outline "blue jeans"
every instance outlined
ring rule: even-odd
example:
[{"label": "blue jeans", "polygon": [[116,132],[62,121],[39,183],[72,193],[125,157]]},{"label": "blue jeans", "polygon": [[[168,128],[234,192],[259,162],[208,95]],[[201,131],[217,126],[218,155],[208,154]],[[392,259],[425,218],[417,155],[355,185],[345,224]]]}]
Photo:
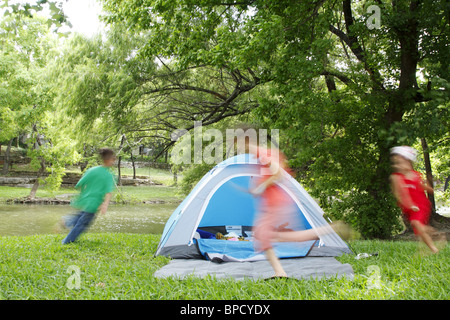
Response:
[{"label": "blue jeans", "polygon": [[62,242],[63,244],[67,244],[75,241],[81,233],[85,231],[90,225],[95,216],[95,214],[90,213],[82,211],[76,214],[64,217],[66,227],[73,227],[66,237]]}]

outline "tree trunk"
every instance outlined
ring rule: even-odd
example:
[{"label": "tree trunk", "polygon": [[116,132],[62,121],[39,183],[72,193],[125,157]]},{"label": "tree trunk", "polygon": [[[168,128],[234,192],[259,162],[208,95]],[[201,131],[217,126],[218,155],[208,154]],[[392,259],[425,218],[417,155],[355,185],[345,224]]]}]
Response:
[{"label": "tree trunk", "polygon": [[38,172],[38,174],[36,178],[36,180],[31,189],[30,193],[28,197],[30,199],[35,199],[37,191],[39,187],[40,183],[39,181],[40,179],[43,175],[45,171],[45,161],[42,159],[41,158],[40,164],[41,166]]},{"label": "tree trunk", "polygon": [[174,186],[177,186],[178,179],[177,170],[174,170],[173,173]]},{"label": "tree trunk", "polygon": [[[434,187],[433,180],[431,164],[430,160],[430,156],[427,142],[425,138],[421,138],[421,141],[423,152],[426,175],[427,180],[430,185],[430,186]],[[427,192],[428,198],[430,200],[432,208],[431,217],[431,219],[435,219],[437,216],[436,212],[436,208],[434,194],[432,193]]]},{"label": "tree trunk", "polygon": [[130,147],[130,154],[132,163],[133,173],[133,179],[136,179],[136,170],[135,163],[132,150],[131,149]]},{"label": "tree trunk", "polygon": [[118,159],[118,179],[117,184],[121,186],[122,186],[121,177],[121,158],[123,157],[119,156]]},{"label": "tree trunk", "polygon": [[[36,180],[31,189],[30,193],[28,197],[30,199],[34,199],[36,196],[37,190],[39,186],[40,182],[39,181],[45,171],[45,161],[41,156],[40,161],[40,168],[37,175]],[[35,132],[36,135],[35,148],[41,148],[43,144],[39,133],[37,127],[37,123],[35,123],[32,128],[33,132]]]},{"label": "tree trunk", "polygon": [[[85,172],[84,171],[86,168],[88,164],[88,161],[82,161],[79,163],[81,172]],[[86,144],[83,144],[83,157],[87,157],[87,149]]]},{"label": "tree trunk", "polygon": [[[118,157],[118,182],[117,180],[118,185],[122,186],[121,177],[121,161],[122,157],[120,154]],[[125,135],[122,135],[121,142],[119,149],[119,155],[122,151],[125,139]]]},{"label": "tree trunk", "polygon": [[85,168],[86,169],[88,162],[84,161],[82,161],[82,163],[81,161],[79,165],[80,167],[80,171],[83,172],[84,172]]},{"label": "tree trunk", "polygon": [[7,175],[9,171],[10,163],[10,154],[13,141],[13,139],[11,139],[8,144],[8,146],[5,153],[5,158],[2,173],[2,175]]}]

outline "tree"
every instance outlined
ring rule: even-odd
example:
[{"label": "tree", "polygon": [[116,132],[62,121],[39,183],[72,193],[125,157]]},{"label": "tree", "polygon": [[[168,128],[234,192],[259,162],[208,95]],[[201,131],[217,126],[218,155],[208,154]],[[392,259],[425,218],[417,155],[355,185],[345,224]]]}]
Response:
[{"label": "tree", "polygon": [[36,16],[36,14],[40,12],[48,5],[50,16],[45,21],[49,28],[54,26],[56,32],[62,25],[67,24],[70,28],[71,25],[63,11],[62,6],[63,1],[57,1],[39,0],[32,3],[28,2],[10,3],[12,1],[4,0],[2,4],[0,5],[0,9],[3,9],[3,17],[13,16],[17,21],[24,17],[28,18],[32,18]]},{"label": "tree", "polygon": [[139,37],[134,36],[126,37],[126,30],[114,28],[108,35],[106,41],[99,35],[89,38],[79,34],[72,34],[63,46],[61,55],[56,59],[52,69],[52,77],[54,84],[55,101],[68,117],[76,120],[76,126],[74,132],[82,144],[78,146],[85,158],[81,163],[84,169],[92,164],[98,148],[107,144],[118,149],[119,163],[119,178],[120,176],[120,162],[123,151],[131,152],[132,135],[125,135],[129,126],[138,127],[139,113],[133,109],[141,95],[141,74],[147,75],[153,67],[153,62],[144,61],[138,64],[133,57],[133,49],[139,45]]},{"label": "tree", "polygon": [[36,20],[25,18],[18,20],[12,15],[2,20],[0,27],[0,79],[1,83],[0,108],[0,142],[9,140],[5,161],[2,174],[7,174],[10,160],[9,155],[13,138],[24,132],[30,125],[30,119],[29,115],[33,109],[33,105],[39,98],[39,94],[34,89],[39,70],[44,64],[45,50],[49,47],[45,40],[37,35],[46,32],[46,26],[43,25],[43,20],[36,19]]},{"label": "tree", "polygon": [[155,159],[166,153],[174,143],[170,137],[170,132],[183,127],[191,130],[194,121],[203,121],[204,125],[213,124],[229,117],[245,114],[254,107],[256,102],[246,93],[257,85],[257,81],[250,71],[241,72],[237,70],[231,71],[226,68],[219,70],[205,67],[193,70],[176,71],[173,62],[160,59],[150,59],[140,53],[140,48],[144,47],[148,39],[148,35],[132,33],[118,23],[110,29],[103,39],[100,35],[90,39],[75,34],[68,42],[54,75],[59,84],[59,104],[66,106],[70,115],[82,117],[86,128],[97,121],[109,124],[107,132],[119,138],[124,134],[128,137],[127,141],[131,142],[130,137],[137,141],[151,140],[152,144],[165,145],[155,155]]},{"label": "tree", "polygon": [[[70,123],[68,123],[64,113],[53,108],[45,111],[33,125],[31,139],[35,141],[29,148],[28,155],[31,159],[31,165],[38,170],[37,178],[31,189],[29,198],[34,199],[40,183],[45,183],[45,187],[52,191],[57,190],[60,186],[65,173],[66,166],[74,164],[82,159],[77,149],[77,141],[73,134],[74,126]],[[48,174],[46,178],[42,179],[44,172]]]},{"label": "tree", "polygon": [[[380,28],[368,28],[368,20],[372,13],[367,11],[370,1],[356,2],[350,0],[336,1],[235,1],[207,0],[199,1],[181,0],[168,2],[156,1],[131,1],[103,0],[104,8],[108,13],[103,19],[110,24],[124,24],[127,28],[147,35],[147,42],[138,52],[150,59],[158,57],[174,60],[173,72],[183,72],[203,67],[218,71],[225,67],[229,72],[246,70],[255,84],[250,90],[259,86],[269,86],[269,95],[263,96],[248,110],[269,127],[279,127],[284,134],[284,145],[293,165],[329,212],[353,222],[365,237],[389,237],[398,227],[397,213],[389,188],[389,149],[396,144],[411,144],[425,135],[410,122],[417,122],[425,106],[437,107],[445,118],[438,118],[436,112],[429,115],[442,129],[448,121],[448,93],[445,89],[449,80],[448,64],[449,54],[449,9],[445,1],[425,0],[375,2],[381,13]],[[332,198],[340,201],[328,201]]]},{"label": "tree", "polygon": [[[56,52],[56,37],[50,33],[48,26],[44,18],[32,18],[22,17],[18,20],[14,15],[2,20],[1,31],[4,54],[1,59],[10,61],[5,64],[3,86],[4,94],[0,104],[2,114],[8,115],[10,120],[8,125],[10,134],[15,136],[19,133],[28,133],[32,136],[28,141],[28,155],[31,159],[32,166],[38,169],[36,181],[31,189],[29,197],[34,198],[45,172],[50,173],[45,180],[47,187],[53,190],[60,186],[66,165],[78,161],[78,154],[74,148],[75,144],[69,137],[71,126],[62,118],[63,114],[55,106],[53,102],[52,86],[47,73],[47,68],[52,57]],[[6,116],[1,118],[5,122]],[[12,28],[15,32],[9,32]]]}]

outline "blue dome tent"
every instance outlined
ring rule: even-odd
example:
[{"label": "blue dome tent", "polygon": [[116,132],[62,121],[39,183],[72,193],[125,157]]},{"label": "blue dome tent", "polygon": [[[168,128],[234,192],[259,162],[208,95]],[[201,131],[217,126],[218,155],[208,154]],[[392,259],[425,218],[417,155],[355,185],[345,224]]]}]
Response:
[{"label": "blue dome tent", "polygon": [[[175,210],[166,224],[156,254],[175,258],[201,258],[211,259],[218,258],[225,261],[252,261],[265,259],[263,255],[254,252],[252,241],[228,241],[199,237],[199,234],[215,234],[219,232],[225,234],[231,231],[243,236],[251,236],[251,229],[257,213],[257,200],[250,194],[242,191],[248,189],[255,177],[259,176],[260,167],[255,156],[248,154],[241,154],[223,161],[210,170],[197,184],[190,193]],[[296,214],[303,229],[317,228],[328,224],[323,215],[323,211],[315,201],[293,177],[283,170],[284,179],[277,184],[294,200],[296,207]],[[300,243],[280,243],[274,244],[275,251],[280,258],[302,257],[308,255],[313,247],[316,253],[321,252],[328,256],[337,256],[343,253],[352,253],[346,243],[334,232],[320,237],[320,241],[308,241]]]}]

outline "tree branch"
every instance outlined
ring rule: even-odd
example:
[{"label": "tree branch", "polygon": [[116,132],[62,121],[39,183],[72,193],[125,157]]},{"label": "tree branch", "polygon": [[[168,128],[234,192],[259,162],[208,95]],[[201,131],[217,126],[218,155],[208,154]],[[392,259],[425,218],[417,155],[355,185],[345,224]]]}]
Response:
[{"label": "tree branch", "polygon": [[327,76],[332,76],[337,78],[343,82],[344,83],[348,85],[348,84],[352,84],[353,82],[351,79],[344,75],[336,72],[328,71],[325,70],[320,73],[320,75]]},{"label": "tree branch", "polygon": [[364,68],[369,74],[375,86],[379,89],[385,90],[382,83],[381,78],[378,71],[369,66],[366,53],[363,49],[358,41],[357,36],[353,35],[352,28],[354,21],[352,14],[351,7],[351,0],[343,0],[343,8],[344,20],[347,33],[346,33],[332,25],[329,26],[329,30],[334,34],[340,38],[350,49],[359,61],[364,64]]}]

